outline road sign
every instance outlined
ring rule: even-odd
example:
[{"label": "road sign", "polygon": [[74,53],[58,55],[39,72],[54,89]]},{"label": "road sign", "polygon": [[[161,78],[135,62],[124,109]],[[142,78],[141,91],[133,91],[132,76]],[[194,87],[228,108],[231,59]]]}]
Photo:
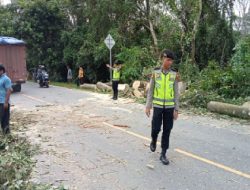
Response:
[{"label": "road sign", "polygon": [[107,47],[111,50],[114,45],[115,45],[115,41],[114,40],[110,34],[108,34],[108,35],[104,41]]},{"label": "road sign", "polygon": [[104,42],[109,49],[110,51],[110,81],[112,81],[112,69],[111,71],[112,65],[112,50],[111,50],[114,45],[115,45],[115,41],[114,40],[110,34],[108,34],[108,35],[104,41]]}]

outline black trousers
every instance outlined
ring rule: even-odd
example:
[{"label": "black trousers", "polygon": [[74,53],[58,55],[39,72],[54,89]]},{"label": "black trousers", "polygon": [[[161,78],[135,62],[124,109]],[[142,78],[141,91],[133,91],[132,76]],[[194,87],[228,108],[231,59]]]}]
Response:
[{"label": "black trousers", "polygon": [[1,123],[1,127],[3,131],[4,134],[6,134],[10,132],[9,126],[10,110],[10,106],[8,103],[8,108],[6,109],[4,109],[4,104],[0,104],[0,113]]},{"label": "black trousers", "polygon": [[171,131],[173,127],[173,116],[174,108],[158,108],[154,107],[153,110],[152,128],[151,135],[153,141],[157,141],[157,139],[158,135],[161,130],[161,126],[163,122],[163,130],[161,142],[162,151],[165,152],[169,147],[169,139]]},{"label": "black trousers", "polygon": [[81,78],[77,78],[77,86],[79,86],[83,84],[84,82],[84,78],[82,76]]},{"label": "black trousers", "polygon": [[113,99],[117,99],[118,97],[118,87],[119,81],[114,81],[113,79],[112,83],[113,95]]}]

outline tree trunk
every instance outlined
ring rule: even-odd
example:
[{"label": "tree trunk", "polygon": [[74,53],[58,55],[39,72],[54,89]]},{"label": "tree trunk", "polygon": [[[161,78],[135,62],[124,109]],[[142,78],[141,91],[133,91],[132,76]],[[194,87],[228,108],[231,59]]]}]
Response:
[{"label": "tree trunk", "polygon": [[250,119],[250,109],[248,107],[232,105],[232,104],[223,103],[219,102],[212,101],[210,102],[209,102],[207,106],[209,110],[215,112],[229,115],[242,118],[249,119]]},{"label": "tree trunk", "polygon": [[224,62],[225,52],[226,45],[226,41],[225,40],[224,45],[222,51],[222,53],[220,61],[220,65],[223,66]]},{"label": "tree trunk", "polygon": [[180,42],[181,46],[181,53],[182,51],[181,59],[181,64],[183,61],[183,56],[185,61],[185,59],[184,55],[185,57],[185,52],[183,40],[185,33],[184,35],[184,31],[182,31],[181,38],[181,44]]},{"label": "tree trunk", "polygon": [[97,82],[96,86],[99,90],[106,91],[112,91],[112,88],[106,84],[101,82]]},{"label": "tree trunk", "polygon": [[151,20],[149,18],[148,20],[150,28],[150,33],[151,33],[154,45],[154,47],[156,55],[159,55],[158,42],[156,34],[154,30],[153,24]]},{"label": "tree trunk", "polygon": [[191,48],[191,55],[192,63],[194,64],[196,63],[195,58],[196,51],[195,47],[196,49],[195,43],[196,45],[196,36],[198,29],[199,24],[202,10],[202,0],[199,0],[198,12],[196,18],[194,22],[194,25],[192,33]]},{"label": "tree trunk", "polygon": [[154,28],[150,15],[151,9],[150,5],[150,1],[148,0],[146,0],[146,14],[149,26],[149,29],[153,40],[154,48],[156,55],[159,55],[158,42],[156,34]]},{"label": "tree trunk", "polygon": [[94,84],[90,84],[86,83],[82,85],[80,85],[80,88],[93,90],[96,91],[97,89],[96,85]]}]

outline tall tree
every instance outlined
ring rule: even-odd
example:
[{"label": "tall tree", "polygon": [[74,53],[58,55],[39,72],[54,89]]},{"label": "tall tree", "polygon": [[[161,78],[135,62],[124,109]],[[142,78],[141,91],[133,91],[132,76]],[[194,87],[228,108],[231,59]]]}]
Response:
[{"label": "tall tree", "polygon": [[0,6],[0,34],[4,36],[15,36],[15,32],[14,28],[15,24],[15,16],[17,13],[16,7],[12,5],[7,5],[9,6]]},{"label": "tall tree", "polygon": [[196,52],[195,44],[196,42],[196,37],[199,25],[202,9],[203,5],[202,0],[195,1],[191,0],[178,0],[180,1],[173,0],[169,0],[169,4],[175,14],[180,21],[182,28],[183,33],[182,34],[182,52],[183,56],[191,56],[192,62],[194,65],[196,62],[195,58]]},{"label": "tall tree", "polygon": [[163,2],[158,0],[151,1],[149,0],[142,1],[144,0],[140,0],[136,2],[137,4],[138,13],[140,16],[139,18],[141,19],[144,27],[150,32],[152,39],[154,47],[155,54],[158,55],[159,53],[158,41],[157,36],[155,29],[156,26],[154,25],[157,24],[153,21],[157,21],[157,19],[156,15],[159,15],[159,7],[158,5]]},{"label": "tall tree", "polygon": [[[232,25],[233,17],[232,10],[232,3],[231,6],[228,1],[212,0],[203,0],[203,9],[201,14],[201,18],[197,35],[198,40],[196,42],[196,49],[197,53],[196,58],[200,68],[205,68],[209,60],[214,60],[222,65],[226,65],[231,57],[235,41],[234,39]],[[233,3],[233,1],[230,2]]]},{"label": "tall tree", "polygon": [[43,64],[49,67],[53,77],[57,75],[56,69],[57,70],[62,62],[62,50],[63,44],[61,40],[61,32],[64,30],[67,23],[65,14],[61,10],[57,1],[55,0],[49,0],[45,4],[43,0],[35,0],[37,1],[24,2],[20,5],[19,10],[20,17],[17,22],[15,26],[15,30],[19,36],[27,42],[28,64],[29,67],[36,66],[39,64]]}]

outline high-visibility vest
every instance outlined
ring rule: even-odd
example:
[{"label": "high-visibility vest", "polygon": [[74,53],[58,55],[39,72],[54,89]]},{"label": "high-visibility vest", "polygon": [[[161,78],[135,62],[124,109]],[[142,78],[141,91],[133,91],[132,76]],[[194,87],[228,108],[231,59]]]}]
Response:
[{"label": "high-visibility vest", "polygon": [[160,70],[156,70],[154,73],[154,78],[155,84],[153,98],[153,104],[156,104],[162,106],[171,106],[175,104],[174,95],[174,84],[176,77],[176,72],[172,71],[171,71],[167,74],[162,73],[162,71]]},{"label": "high-visibility vest", "polygon": [[120,80],[120,70],[119,70],[116,68],[114,68],[113,73],[113,80],[117,81]]}]

